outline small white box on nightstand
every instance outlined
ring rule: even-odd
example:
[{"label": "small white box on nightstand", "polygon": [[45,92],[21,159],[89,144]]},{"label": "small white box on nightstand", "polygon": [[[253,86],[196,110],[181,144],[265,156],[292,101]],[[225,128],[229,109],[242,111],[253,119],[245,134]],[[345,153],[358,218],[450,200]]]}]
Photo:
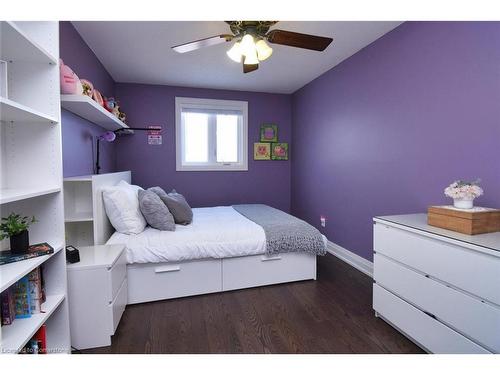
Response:
[{"label": "small white box on nightstand", "polygon": [[127,302],[127,293],[126,257],[123,245],[102,245],[98,246],[79,247],[80,262],[67,265],[68,283],[68,295],[72,346],[77,349],[84,349],[111,345],[111,337],[115,332]]}]

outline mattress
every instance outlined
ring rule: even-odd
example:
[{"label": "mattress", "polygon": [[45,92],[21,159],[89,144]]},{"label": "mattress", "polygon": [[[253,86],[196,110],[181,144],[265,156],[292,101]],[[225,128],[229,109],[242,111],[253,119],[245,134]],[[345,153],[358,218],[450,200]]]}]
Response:
[{"label": "mattress", "polygon": [[262,227],[240,214],[230,206],[222,206],[218,207],[193,208],[193,222],[189,225],[176,225],[176,231],[161,231],[147,226],[141,234],[129,235],[115,232],[106,244],[124,244],[126,248],[127,263],[148,263],[175,262],[209,258],[222,258],[253,255],[264,254],[266,249],[266,240],[264,231]]}]

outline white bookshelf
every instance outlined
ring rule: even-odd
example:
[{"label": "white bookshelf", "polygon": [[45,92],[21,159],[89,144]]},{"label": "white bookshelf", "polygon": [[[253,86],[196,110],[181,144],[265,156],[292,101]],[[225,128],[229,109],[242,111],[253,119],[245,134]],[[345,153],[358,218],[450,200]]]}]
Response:
[{"label": "white bookshelf", "polygon": [[111,234],[113,230],[102,205],[102,199],[96,199],[101,192],[101,187],[117,184],[121,179],[130,182],[130,171],[93,175],[77,176],[64,178],[65,223],[66,243],[75,247],[84,246],[100,245],[104,244]]},{"label": "white bookshelf", "polygon": [[32,186],[34,187],[20,188],[5,188],[0,190],[0,204],[8,203],[44,195],[48,194],[57,193],[61,191],[60,186]]},{"label": "white bookshelf", "polygon": [[[109,112],[89,97],[85,95],[61,95],[61,107],[75,114],[80,117],[108,130],[114,131],[120,129],[127,129],[130,127],[116,117],[116,116]],[[130,129],[128,132],[132,132]]]},{"label": "white bookshelf", "polygon": [[[30,244],[48,242],[54,249],[55,253],[0,266],[0,290],[4,291],[37,267],[42,266],[45,283],[46,301],[42,306],[43,312],[24,319],[15,319],[13,324],[1,326],[0,345],[1,353],[16,353],[25,345],[43,323],[47,327],[47,351],[57,353],[70,353],[69,321],[66,284],[66,273],[62,168],[62,142],[60,118],[59,69],[59,26],[57,22],[47,21],[12,22],[0,20],[0,59],[8,61],[7,73],[8,83],[7,97],[0,98],[0,208],[2,218],[12,212],[27,216],[35,216],[38,221],[29,228]],[[0,242],[0,247],[3,251],[9,248],[9,239]]]},{"label": "white bookshelf", "polygon": [[5,98],[0,97],[0,111],[2,114],[2,120],[8,122],[28,122],[40,124],[55,124],[59,121],[55,117],[44,114],[38,111],[16,102]]},{"label": "white bookshelf", "polygon": [[0,275],[0,292],[4,291],[14,284],[20,278],[26,275],[30,272],[44,263],[51,257],[55,255],[62,250],[62,245],[54,247],[54,253],[30,259],[24,261],[7,264],[2,266],[2,271]]}]

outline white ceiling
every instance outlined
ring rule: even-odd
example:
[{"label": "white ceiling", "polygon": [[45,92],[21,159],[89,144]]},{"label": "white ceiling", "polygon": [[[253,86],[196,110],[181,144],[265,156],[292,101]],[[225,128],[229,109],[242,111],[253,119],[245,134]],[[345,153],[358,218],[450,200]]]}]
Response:
[{"label": "white ceiling", "polygon": [[143,22],[86,22],[80,21],[72,23],[83,38],[104,65],[116,82],[159,84],[181,86],[281,93],[292,93],[399,25],[402,22],[342,21],[320,22],[286,21],[280,22],[273,28],[331,37],[335,40],[324,52],[318,52],[272,44],[273,54],[269,59],[261,63],[258,71],[243,75],[241,65],[230,60],[225,53],[233,43],[224,43],[183,54],[176,53],[170,47],[194,40],[230,32],[228,25],[220,21],[187,21]]}]

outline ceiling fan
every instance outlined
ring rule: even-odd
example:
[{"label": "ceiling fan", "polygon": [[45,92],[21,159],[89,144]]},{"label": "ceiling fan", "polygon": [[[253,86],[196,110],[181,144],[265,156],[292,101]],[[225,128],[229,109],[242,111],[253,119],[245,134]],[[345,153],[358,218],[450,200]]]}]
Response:
[{"label": "ceiling fan", "polygon": [[257,70],[260,62],[266,59],[272,54],[272,48],[267,45],[266,40],[271,43],[318,51],[322,51],[326,49],[332,41],[332,38],[299,33],[275,29],[268,30],[279,21],[225,21],[229,26],[232,34],[224,34],[202,39],[172,47],[173,50],[179,53],[184,53],[196,50],[205,47],[227,42],[236,41],[227,54],[233,61],[243,64],[243,72],[248,73]]}]

